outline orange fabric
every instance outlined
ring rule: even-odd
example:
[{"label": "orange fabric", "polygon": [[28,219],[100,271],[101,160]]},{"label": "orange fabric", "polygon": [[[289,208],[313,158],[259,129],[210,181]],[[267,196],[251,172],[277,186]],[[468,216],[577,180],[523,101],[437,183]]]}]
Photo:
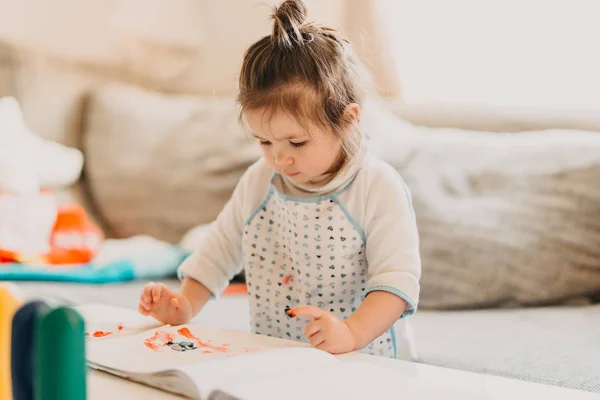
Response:
[{"label": "orange fabric", "polygon": [[73,264],[86,263],[92,260],[99,248],[104,238],[101,230],[90,221],[83,207],[76,204],[72,204],[59,208],[56,222],[53,231],[51,239],[51,250],[46,256],[50,264]]},{"label": "orange fabric", "polygon": [[16,262],[17,258],[18,258],[18,254],[14,252],[8,250],[0,249],[0,263],[9,263]]},{"label": "orange fabric", "polygon": [[46,254],[38,254],[27,256],[4,249],[0,249],[0,263],[16,263],[66,265],[81,264],[90,262],[98,251],[104,238],[100,229],[90,221],[83,207],[76,204],[69,204],[58,209],[56,222],[53,228],[50,245],[50,251]]}]

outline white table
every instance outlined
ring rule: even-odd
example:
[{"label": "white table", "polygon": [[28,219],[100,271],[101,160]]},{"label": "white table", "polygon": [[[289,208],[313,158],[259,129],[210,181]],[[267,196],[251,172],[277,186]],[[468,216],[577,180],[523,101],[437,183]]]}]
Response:
[{"label": "white table", "polygon": [[[396,370],[405,376],[410,377],[432,386],[439,386],[460,388],[463,393],[482,400],[502,400],[529,399],[552,400],[556,399],[575,400],[600,400],[600,394],[593,393],[515,380],[488,375],[478,374],[426,365],[359,354],[347,354],[339,357],[344,360],[365,361]],[[88,400],[125,399],[164,400],[184,398],[179,396],[123,379],[100,371],[90,370],[88,376]],[[397,398],[401,398],[402,388],[398,387]]]},{"label": "white table", "polygon": [[[600,400],[600,394],[592,393],[493,376],[462,371],[359,354],[348,354],[340,357],[346,360],[365,361],[396,370],[405,376],[413,378],[432,386],[458,387],[479,399],[489,400],[514,399],[537,399]],[[101,371],[89,370],[88,377],[88,400],[142,399],[146,400],[163,399],[182,399],[182,397],[120,378]],[[241,330],[249,325],[247,303],[224,298],[218,304],[210,303],[195,320],[212,327]],[[131,295],[119,301],[135,305],[140,291],[135,287]],[[45,294],[38,286],[34,286],[28,297]],[[94,302],[94,296],[84,297],[79,303]],[[85,287],[80,289],[83,294],[87,293]],[[119,293],[120,298],[130,293]],[[52,286],[58,293],[61,288]],[[401,391],[399,387],[398,398],[401,399]],[[137,315],[133,309],[128,312]]]}]

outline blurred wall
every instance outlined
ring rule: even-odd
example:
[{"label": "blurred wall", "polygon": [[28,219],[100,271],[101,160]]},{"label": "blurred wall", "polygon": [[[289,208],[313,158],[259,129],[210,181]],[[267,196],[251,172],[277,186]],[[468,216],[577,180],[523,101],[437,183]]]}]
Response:
[{"label": "blurred wall", "polygon": [[[0,37],[23,50],[68,62],[111,71],[124,79],[170,91],[197,93],[231,93],[235,91],[236,77],[244,51],[251,43],[270,31],[269,16],[273,2],[246,0],[168,0],[52,0],[0,0]],[[377,15],[370,10],[377,8],[385,10],[387,3],[392,4],[392,0],[308,0],[309,19],[340,29],[355,42],[359,53],[378,80],[383,70],[388,81],[379,85],[389,92],[396,82],[389,82],[391,68],[386,68],[381,56],[384,52],[377,53],[379,47],[381,23],[373,20]]]}]

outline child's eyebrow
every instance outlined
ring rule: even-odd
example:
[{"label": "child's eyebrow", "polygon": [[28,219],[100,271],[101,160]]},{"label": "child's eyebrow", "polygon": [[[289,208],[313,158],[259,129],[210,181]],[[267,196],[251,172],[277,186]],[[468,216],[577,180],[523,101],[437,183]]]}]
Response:
[{"label": "child's eyebrow", "polygon": [[291,134],[286,137],[282,138],[282,140],[289,140],[300,139],[306,137],[306,135],[301,133],[299,134]]},{"label": "child's eyebrow", "polygon": [[[289,135],[278,140],[282,141],[287,140],[291,140],[304,138],[307,135],[301,134],[289,134]],[[258,139],[263,140],[267,140],[263,138],[254,133],[251,135]]]}]

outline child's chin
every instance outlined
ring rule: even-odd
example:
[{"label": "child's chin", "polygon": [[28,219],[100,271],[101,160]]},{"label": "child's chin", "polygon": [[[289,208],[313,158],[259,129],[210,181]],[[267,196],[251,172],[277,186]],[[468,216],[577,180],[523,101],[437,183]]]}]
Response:
[{"label": "child's chin", "polygon": [[305,176],[307,175],[300,174],[296,174],[298,175],[289,176],[287,177],[297,183],[306,183],[310,181],[310,177]]}]

